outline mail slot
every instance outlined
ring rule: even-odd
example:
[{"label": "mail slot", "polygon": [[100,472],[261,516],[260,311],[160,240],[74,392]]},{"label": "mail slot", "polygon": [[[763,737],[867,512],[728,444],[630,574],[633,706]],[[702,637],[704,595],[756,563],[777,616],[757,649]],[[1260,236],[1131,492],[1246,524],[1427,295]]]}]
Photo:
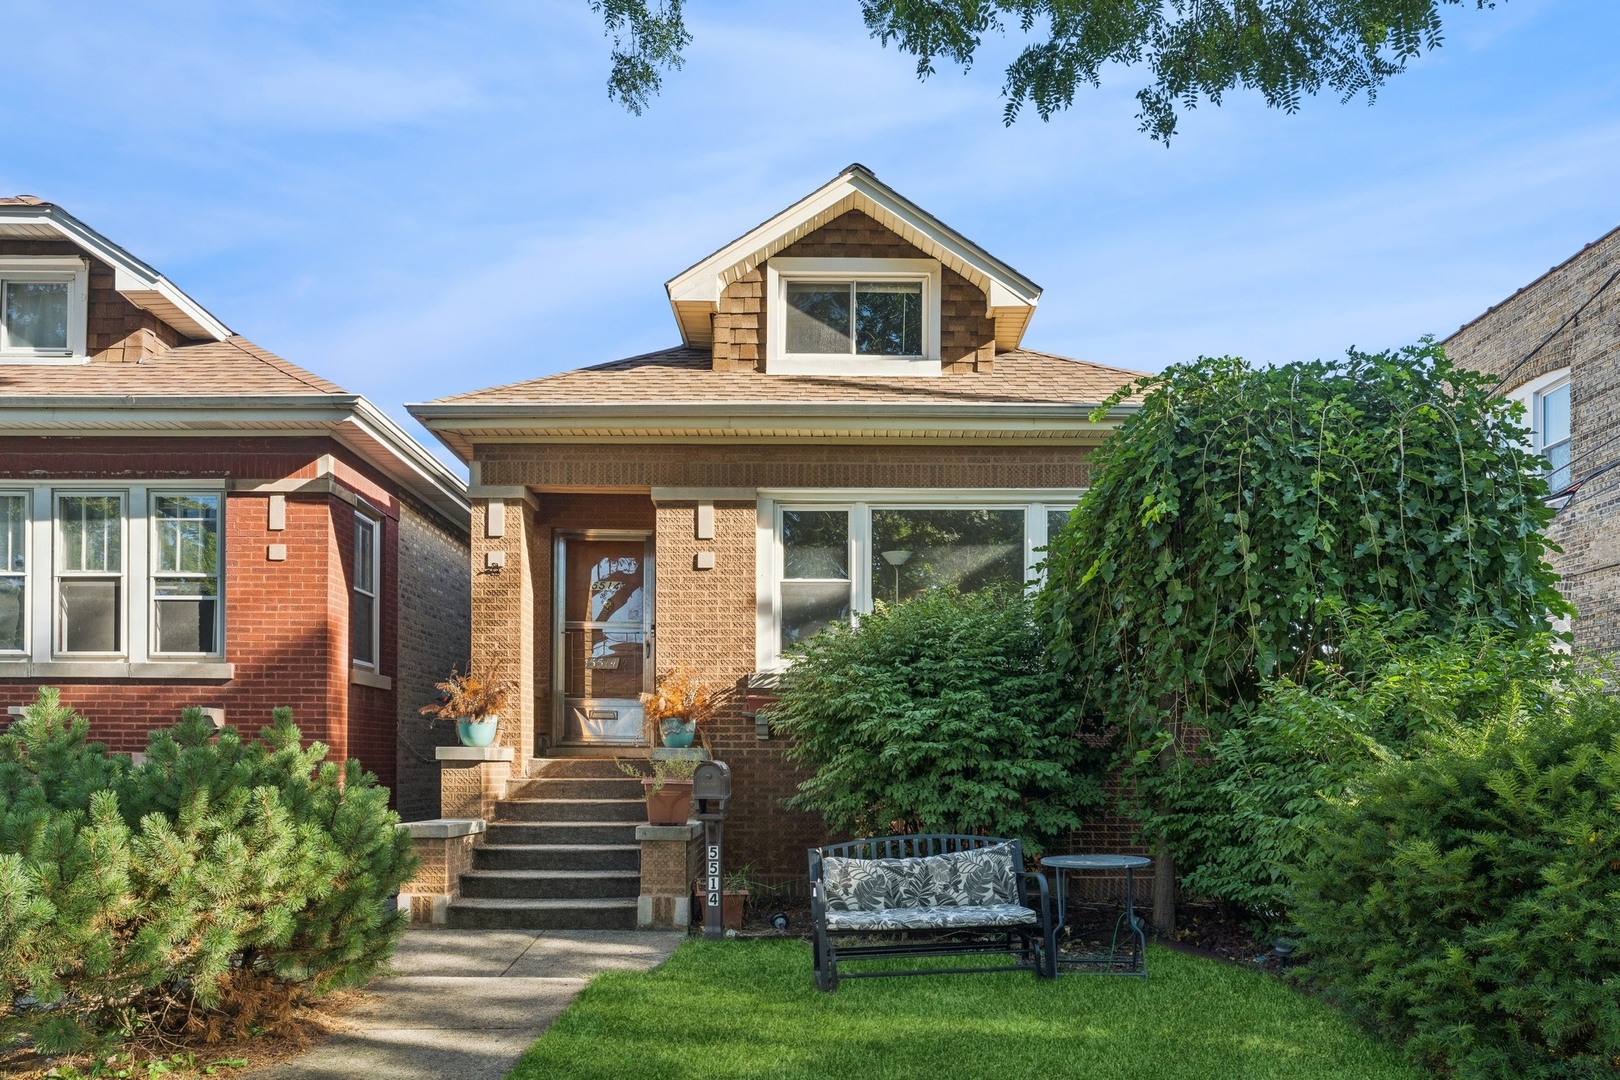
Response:
[{"label": "mail slot", "polygon": [[693,775],[693,796],[698,799],[727,800],[731,797],[731,777],[729,766],[724,761],[706,761],[698,764]]}]

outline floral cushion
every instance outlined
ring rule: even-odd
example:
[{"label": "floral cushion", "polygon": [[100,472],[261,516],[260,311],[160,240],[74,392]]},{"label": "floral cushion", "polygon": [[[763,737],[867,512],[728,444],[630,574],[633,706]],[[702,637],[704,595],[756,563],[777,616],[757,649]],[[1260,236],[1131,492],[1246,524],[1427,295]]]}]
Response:
[{"label": "floral cushion", "polygon": [[823,859],[824,898],[828,912],[877,912],[885,910],[1015,904],[1018,897],[1010,843],[1005,843],[953,853],[909,859],[856,859],[829,857]]},{"label": "floral cushion", "polygon": [[998,904],[977,906],[946,906],[887,909],[872,911],[828,911],[826,915],[827,929],[835,931],[887,931],[1016,926],[1038,924],[1038,912],[1017,904]]}]

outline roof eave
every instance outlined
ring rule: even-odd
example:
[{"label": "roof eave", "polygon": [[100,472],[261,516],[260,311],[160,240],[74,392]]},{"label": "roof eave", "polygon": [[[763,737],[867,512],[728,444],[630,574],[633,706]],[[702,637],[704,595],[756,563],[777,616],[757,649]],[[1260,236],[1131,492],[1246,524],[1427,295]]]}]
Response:
[{"label": "roof eave", "polygon": [[0,435],[27,436],[162,434],[201,436],[247,431],[329,435],[355,451],[460,528],[470,529],[470,510],[463,481],[389,417],[360,395],[311,394],[299,395],[207,396],[151,395],[14,395],[0,398]]},{"label": "roof eave", "polygon": [[0,206],[0,220],[44,225],[114,269],[116,290],[138,307],[151,312],[189,338],[222,341],[233,335],[229,328],[150,265],[54,204],[42,203],[37,205]]}]

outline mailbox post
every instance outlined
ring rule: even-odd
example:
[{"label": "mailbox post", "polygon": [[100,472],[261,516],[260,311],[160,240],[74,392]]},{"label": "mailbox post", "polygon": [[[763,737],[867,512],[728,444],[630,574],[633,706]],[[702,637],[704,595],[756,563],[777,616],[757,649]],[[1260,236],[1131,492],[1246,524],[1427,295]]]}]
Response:
[{"label": "mailbox post", "polygon": [[723,870],[723,824],[727,816],[731,789],[730,767],[723,761],[706,761],[698,765],[693,777],[693,795],[697,802],[699,820],[704,824],[704,938],[709,939],[722,938]]}]

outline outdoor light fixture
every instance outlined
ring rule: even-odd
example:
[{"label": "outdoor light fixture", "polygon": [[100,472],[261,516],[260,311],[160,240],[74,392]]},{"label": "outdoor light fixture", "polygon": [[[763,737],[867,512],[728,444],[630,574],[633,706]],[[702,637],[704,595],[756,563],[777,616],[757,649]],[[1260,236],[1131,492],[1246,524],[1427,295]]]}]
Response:
[{"label": "outdoor light fixture", "polygon": [[1289,958],[1295,950],[1296,944],[1293,940],[1286,938],[1279,938],[1274,941],[1272,948],[1279,969],[1284,968]]},{"label": "outdoor light fixture", "polygon": [[780,932],[786,932],[790,926],[790,920],[788,915],[784,912],[777,912],[770,916],[769,921],[773,928]]},{"label": "outdoor light fixture", "polygon": [[895,578],[895,602],[899,604],[899,580],[900,568],[910,559],[912,552],[908,550],[890,550],[881,552],[882,557],[894,568]]}]

